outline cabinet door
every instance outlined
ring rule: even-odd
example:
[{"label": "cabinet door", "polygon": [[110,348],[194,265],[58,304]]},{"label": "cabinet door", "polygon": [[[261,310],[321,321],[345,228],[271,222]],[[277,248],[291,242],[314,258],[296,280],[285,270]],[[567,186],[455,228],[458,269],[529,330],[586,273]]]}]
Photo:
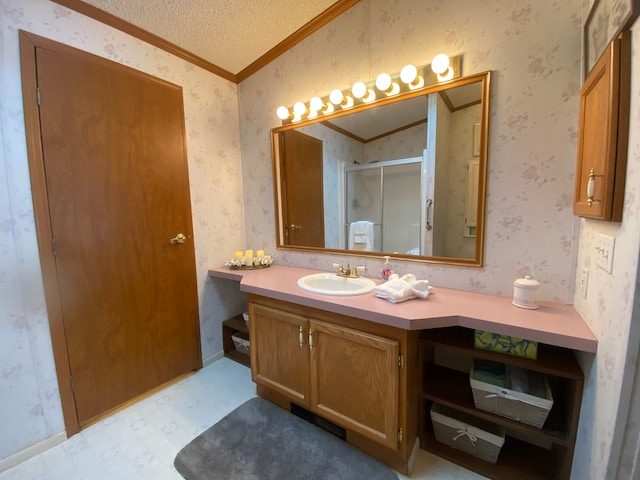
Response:
[{"label": "cabinet door", "polygon": [[577,163],[574,202],[574,213],[579,216],[604,220],[621,221],[626,171],[626,161],[628,145],[629,98],[630,36],[627,32],[613,41],[589,74],[580,92],[580,108]]},{"label": "cabinet door", "polygon": [[254,304],[250,304],[250,348],[252,380],[256,382],[281,393],[302,406],[308,406],[309,390],[309,354],[308,341],[306,336],[308,321],[305,317],[264,306]]},{"label": "cabinet door", "polygon": [[399,386],[399,342],[332,324],[310,319],[310,334],[313,339],[311,354],[311,405],[313,410],[324,417],[394,450],[398,450]]}]

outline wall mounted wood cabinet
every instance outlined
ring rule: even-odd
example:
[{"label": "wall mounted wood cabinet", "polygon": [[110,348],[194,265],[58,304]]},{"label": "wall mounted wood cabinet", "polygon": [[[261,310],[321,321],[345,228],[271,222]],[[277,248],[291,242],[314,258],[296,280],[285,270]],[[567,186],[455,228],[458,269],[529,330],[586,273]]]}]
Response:
[{"label": "wall mounted wood cabinet", "polygon": [[618,222],[622,220],[628,144],[630,93],[630,73],[631,57],[630,32],[625,31],[609,45],[587,78],[580,92],[580,108],[577,164],[574,203],[574,214],[579,216]]}]

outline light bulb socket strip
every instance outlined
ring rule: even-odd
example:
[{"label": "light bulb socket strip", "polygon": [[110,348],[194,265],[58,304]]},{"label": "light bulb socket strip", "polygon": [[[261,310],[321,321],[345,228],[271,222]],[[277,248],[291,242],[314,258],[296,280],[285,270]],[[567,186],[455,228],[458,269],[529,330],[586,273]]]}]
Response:
[{"label": "light bulb socket strip", "polygon": [[[415,68],[418,74],[413,81],[408,83],[402,81],[400,73],[390,76],[391,82],[389,88],[382,90],[376,87],[376,78],[369,82],[364,84],[366,94],[359,98],[354,95],[355,91],[350,87],[341,91],[342,95],[338,104],[332,103],[330,94],[320,98],[323,107],[316,110],[319,105],[318,99],[314,100],[314,105],[305,104],[306,112],[302,114],[301,102],[296,102],[297,108],[294,114],[295,106],[290,108],[282,107],[278,108],[278,116],[282,121],[282,125],[297,123],[309,119],[315,119],[364,104],[371,105],[390,97],[440,84],[460,77],[462,73],[461,64],[462,55],[451,57],[446,74],[437,74],[433,72],[430,64]],[[282,112],[289,111],[289,115],[284,118]],[[336,101],[338,92],[332,92]]]}]

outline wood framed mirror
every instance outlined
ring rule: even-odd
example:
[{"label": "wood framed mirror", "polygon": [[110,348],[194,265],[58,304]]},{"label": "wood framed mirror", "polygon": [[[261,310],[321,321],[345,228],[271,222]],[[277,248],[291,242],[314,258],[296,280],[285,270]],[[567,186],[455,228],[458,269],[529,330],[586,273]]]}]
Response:
[{"label": "wood framed mirror", "polygon": [[274,128],[272,134],[277,249],[313,252],[339,253],[358,256],[390,257],[415,261],[482,267],[490,105],[490,71],[425,87],[313,119]]}]

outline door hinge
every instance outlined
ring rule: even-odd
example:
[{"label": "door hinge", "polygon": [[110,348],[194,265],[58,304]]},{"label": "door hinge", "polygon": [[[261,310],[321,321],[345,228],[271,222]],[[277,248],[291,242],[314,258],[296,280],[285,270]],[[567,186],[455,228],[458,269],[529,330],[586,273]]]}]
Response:
[{"label": "door hinge", "polygon": [[70,384],[72,392],[76,393],[75,392],[75,384],[73,376],[70,376]]},{"label": "door hinge", "polygon": [[398,359],[398,366],[399,368],[403,368],[404,366],[404,359],[403,354],[399,354]]},{"label": "door hinge", "polygon": [[56,257],[56,243],[55,238],[52,238],[51,242],[52,244],[52,252],[54,257]]},{"label": "door hinge", "polygon": [[40,92],[39,87],[36,87],[37,104],[39,107],[40,105]]},{"label": "door hinge", "polygon": [[398,428],[397,437],[397,443],[400,444],[402,443],[403,435],[403,433],[402,428]]}]

